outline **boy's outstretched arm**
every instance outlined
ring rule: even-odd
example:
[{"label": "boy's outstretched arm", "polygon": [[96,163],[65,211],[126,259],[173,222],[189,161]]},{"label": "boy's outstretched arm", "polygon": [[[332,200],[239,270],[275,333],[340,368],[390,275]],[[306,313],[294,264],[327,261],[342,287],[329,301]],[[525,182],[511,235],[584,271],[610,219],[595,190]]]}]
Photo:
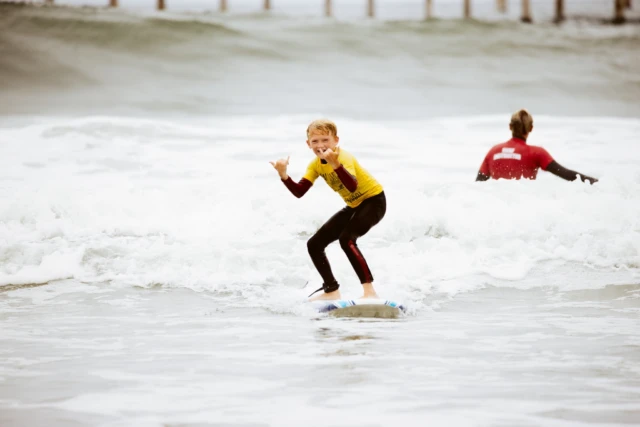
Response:
[{"label": "boy's outstretched arm", "polygon": [[308,179],[302,178],[298,183],[294,182],[290,177],[286,177],[288,178],[282,180],[285,185],[289,190],[295,197],[300,198],[311,188],[312,184]]},{"label": "boy's outstretched arm", "polygon": [[278,173],[282,181],[289,190],[295,197],[300,198],[308,191],[312,184],[308,179],[302,178],[300,182],[296,183],[288,176],[287,171],[287,167],[289,163],[290,156],[286,159],[282,159],[270,163]]},{"label": "boy's outstretched arm", "polygon": [[554,160],[547,166],[546,170],[552,173],[557,176],[569,181],[573,181],[579,176],[582,182],[587,181],[591,184],[598,182],[598,179],[588,176],[572,170],[566,168],[561,165]]}]

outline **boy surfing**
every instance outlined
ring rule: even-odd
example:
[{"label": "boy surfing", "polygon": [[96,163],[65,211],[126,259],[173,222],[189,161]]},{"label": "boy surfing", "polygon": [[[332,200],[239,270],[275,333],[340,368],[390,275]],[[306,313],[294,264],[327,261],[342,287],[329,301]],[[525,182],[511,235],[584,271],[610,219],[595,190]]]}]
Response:
[{"label": "boy surfing", "polygon": [[341,300],[339,285],[332,272],[331,267],[325,253],[325,248],[331,243],[337,240],[345,253],[362,284],[364,293],[362,298],[379,298],[373,286],[373,276],[367,262],[356,243],[358,238],[364,235],[385,216],[386,208],[386,200],[383,188],[373,176],[361,166],[354,156],[342,148],[337,147],[339,140],[336,124],[331,121],[323,119],[314,121],[307,128],[307,145],[317,157],[310,162],[302,179],[298,182],[293,181],[287,173],[289,158],[270,162],[278,173],[283,183],[295,197],[300,198],[309,190],[318,177],[322,177],[331,188],[340,195],[347,205],[332,216],[307,242],[309,254],[316,268],[323,280],[323,286],[309,296],[323,290],[324,292],[310,300]]}]

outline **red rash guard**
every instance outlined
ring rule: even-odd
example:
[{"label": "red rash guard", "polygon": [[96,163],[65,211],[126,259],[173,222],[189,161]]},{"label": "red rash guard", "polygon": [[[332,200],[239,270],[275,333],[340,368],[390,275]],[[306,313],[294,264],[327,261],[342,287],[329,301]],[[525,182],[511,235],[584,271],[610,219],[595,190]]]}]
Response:
[{"label": "red rash guard", "polygon": [[536,179],[537,173],[539,168],[546,170],[550,163],[554,160],[550,154],[542,147],[527,145],[525,140],[517,138],[514,138],[504,143],[496,145],[490,149],[481,166],[479,172],[494,179],[519,179],[523,178],[530,179]]}]

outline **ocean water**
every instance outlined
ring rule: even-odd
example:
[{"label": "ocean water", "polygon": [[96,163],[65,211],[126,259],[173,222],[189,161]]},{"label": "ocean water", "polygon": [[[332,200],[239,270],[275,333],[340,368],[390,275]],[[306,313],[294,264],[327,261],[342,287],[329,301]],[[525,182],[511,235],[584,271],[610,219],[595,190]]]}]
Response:
[{"label": "ocean water", "polygon": [[[162,15],[141,10],[0,5],[0,426],[424,426],[623,426],[640,424],[640,103],[640,27],[613,27],[586,20],[528,26],[509,21],[327,20],[306,15],[238,13],[227,16],[186,10]],[[387,217],[358,242],[374,273],[379,295],[408,305],[408,314],[397,320],[337,319],[314,312],[304,298],[321,283],[306,252],[306,241],[343,203],[320,180],[301,200],[290,196],[268,161],[291,155],[289,173],[298,180],[312,156],[304,141],[307,123],[320,116],[336,120],[342,144],[383,184],[388,202]],[[508,119],[521,106],[531,110],[536,124],[529,143],[544,146],[560,164],[601,179],[596,185],[566,182],[541,170],[538,180],[474,182],[478,167],[490,146],[509,138]],[[326,250],[345,297],[354,298],[361,292],[358,280],[337,244]]]}]

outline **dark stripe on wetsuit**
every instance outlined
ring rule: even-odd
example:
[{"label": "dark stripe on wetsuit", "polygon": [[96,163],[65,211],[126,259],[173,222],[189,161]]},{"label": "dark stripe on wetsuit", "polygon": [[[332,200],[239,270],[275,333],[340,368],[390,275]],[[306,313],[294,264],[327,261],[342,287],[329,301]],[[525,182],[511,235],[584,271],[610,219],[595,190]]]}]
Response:
[{"label": "dark stripe on wetsuit", "polygon": [[373,282],[372,274],[369,268],[367,263],[362,254],[353,240],[349,240],[347,246],[348,244],[348,250],[347,255],[353,266],[354,262],[360,267],[355,270],[358,275],[361,283],[369,283]]}]

